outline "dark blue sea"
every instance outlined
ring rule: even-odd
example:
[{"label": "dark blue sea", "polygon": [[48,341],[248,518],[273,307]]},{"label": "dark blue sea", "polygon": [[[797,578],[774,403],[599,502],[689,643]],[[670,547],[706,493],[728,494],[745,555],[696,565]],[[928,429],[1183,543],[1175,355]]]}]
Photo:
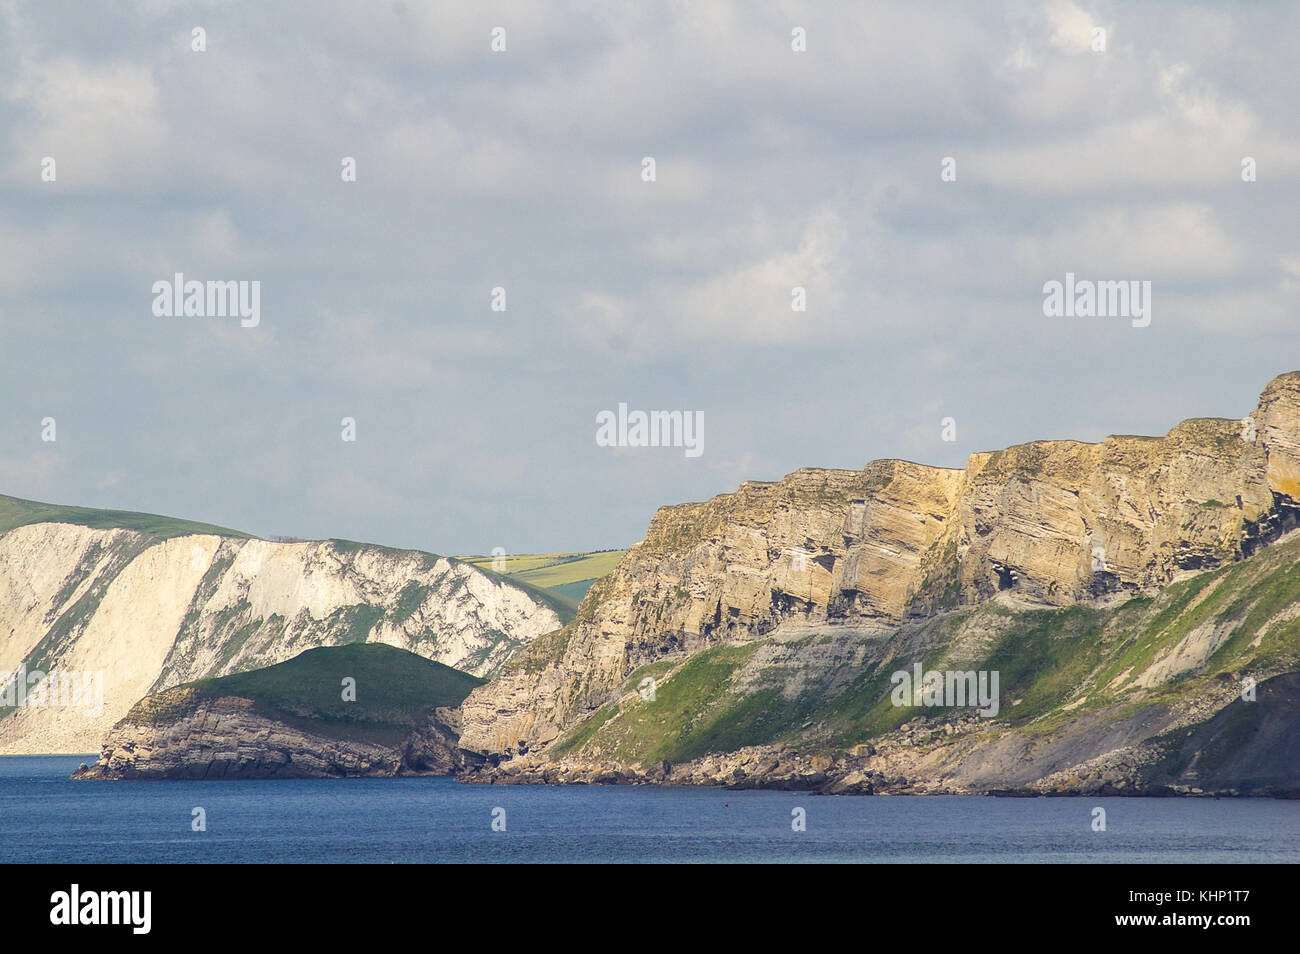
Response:
[{"label": "dark blue sea", "polygon": [[[445,778],[214,782],[72,782],[67,776],[88,756],[0,757],[0,863],[31,862],[88,863],[767,862],[984,862],[1223,863],[1300,861],[1300,801],[1224,799],[911,797],[833,797],[781,792],[743,792],[695,788],[503,786],[464,785]],[[1093,831],[1094,808],[1105,809],[1106,831]],[[192,831],[195,807],[204,809],[206,831]],[[797,807],[806,813],[806,831],[791,830]],[[493,831],[493,818],[504,817],[505,831]]]}]

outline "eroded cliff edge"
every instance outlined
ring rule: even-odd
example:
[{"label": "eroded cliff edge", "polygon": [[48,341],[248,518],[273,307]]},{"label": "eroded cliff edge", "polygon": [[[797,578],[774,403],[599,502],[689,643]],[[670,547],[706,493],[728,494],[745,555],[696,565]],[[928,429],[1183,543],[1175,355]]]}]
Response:
[{"label": "eroded cliff edge", "polygon": [[427,553],[342,541],[276,542],[161,517],[50,506],[0,496],[0,687],[21,671],[93,674],[103,695],[92,704],[40,706],[0,697],[0,754],[93,752],[107,731],[144,695],[190,681],[269,666],[313,647],[368,641],[395,646],[479,676],[489,676],[531,639],[562,626],[561,618],[542,596],[458,561]]},{"label": "eroded cliff edge", "polygon": [[[1156,770],[1105,768],[1106,759],[1210,720],[1232,704],[1247,677],[1263,683],[1296,668],[1294,550],[1276,546],[1300,515],[1300,372],[1273,379],[1246,419],[1188,419],[1160,438],[1115,436],[1096,444],[1045,440],[972,456],[962,471],[891,460],[870,463],[860,472],[803,469],[776,483],[749,483],[704,503],[663,507],[614,572],[593,586],[572,624],[536,641],[465,701],[462,745],[490,758],[481,780],[628,778],[706,780],[778,778],[780,764],[819,759],[817,772],[872,751],[908,750],[871,770],[906,785],[965,791],[1098,784],[1198,786]],[[969,723],[970,714],[889,707],[889,672],[920,662],[930,668],[1003,669],[1005,702],[1000,717]],[[1006,764],[1030,761],[1031,771],[1012,778],[988,746],[1021,751]],[[1056,756],[1030,758],[1054,732],[1063,740]],[[655,680],[654,700],[643,698],[645,679]],[[1263,788],[1278,792],[1291,783],[1277,778]],[[1274,724],[1289,710],[1269,704]]]}]

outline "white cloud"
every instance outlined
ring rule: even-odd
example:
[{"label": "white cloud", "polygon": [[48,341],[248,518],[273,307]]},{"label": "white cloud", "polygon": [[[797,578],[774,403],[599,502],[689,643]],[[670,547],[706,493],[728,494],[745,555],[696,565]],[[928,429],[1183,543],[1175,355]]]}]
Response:
[{"label": "white cloud", "polygon": [[[695,281],[662,284],[632,298],[595,290],[583,291],[571,319],[572,329],[589,343],[598,347],[613,345],[619,350],[656,354],[678,348],[685,341],[719,341],[748,346],[807,341],[844,323],[845,281],[849,266],[846,256],[848,237],[845,224],[835,211],[825,210],[810,216],[800,227],[794,247],[768,249],[746,262],[719,267]],[[661,256],[676,260],[694,245],[691,241],[651,243]],[[793,310],[794,288],[803,288],[806,311]]]},{"label": "white cloud", "polygon": [[1059,0],[1048,4],[1043,8],[1051,29],[1048,41],[1054,48],[1073,53],[1093,52],[1094,30],[1101,29],[1110,32],[1104,25],[1096,21],[1092,15],[1073,3]]},{"label": "white cloud", "polygon": [[59,190],[112,189],[122,178],[135,178],[141,166],[151,165],[166,146],[167,130],[158,113],[158,92],[149,66],[119,61],[103,65],[85,64],[66,56],[44,61],[23,61],[17,79],[6,92],[6,98],[23,116],[11,134],[19,146],[5,175],[14,182],[32,182],[32,189],[42,187],[39,178],[41,158],[49,156],[56,160]]},{"label": "white cloud", "polygon": [[[56,477],[67,470],[67,457],[61,452],[50,446],[24,455],[0,457],[0,491],[9,495],[48,500]],[[39,436],[39,426],[29,427],[34,442]],[[80,475],[87,478],[92,475]]]},{"label": "white cloud", "polygon": [[1018,240],[1017,264],[1030,272],[1055,277],[1063,266],[1085,277],[1108,279],[1142,279],[1159,281],[1220,279],[1232,275],[1242,266],[1243,250],[1220,225],[1214,211],[1209,205],[1189,203],[1155,203],[1138,206],[1109,206],[1081,211],[1079,215],[1062,222],[1048,235]]},{"label": "white cloud", "polygon": [[519,196],[533,194],[548,187],[544,164],[521,143],[507,141],[487,124],[476,124],[474,128],[460,127],[441,115],[417,122],[407,121],[389,129],[377,145],[374,159],[391,183],[413,193],[430,192],[459,196],[474,195]]},{"label": "white cloud", "polygon": [[[0,480],[63,480],[74,501],[93,499],[103,474],[119,474],[138,504],[191,497],[190,513],[304,536],[337,534],[344,504],[370,539],[410,539],[416,526],[459,536],[423,541],[435,550],[527,536],[539,548],[634,539],[655,504],[710,496],[744,478],[907,451],[907,435],[957,402],[962,434],[1012,440],[1057,434],[1060,421],[1098,420],[1058,372],[1064,361],[1097,368],[1094,383],[1120,409],[1142,375],[1151,394],[1177,394],[1183,375],[1249,391],[1257,354],[1295,352],[1300,249],[1291,219],[1300,194],[1300,114],[1293,107],[1295,10],[1191,3],[1178,9],[1094,0],[968,4],[673,3],[665,6],[321,1],[306,18],[268,7],[252,18],[211,11],[208,54],[188,52],[186,6],[153,0],[120,17],[0,3],[0,207],[1,406],[22,407],[58,387],[69,398],[59,428],[97,445],[93,472],[0,469]],[[582,455],[592,447],[588,408],[608,406],[617,396],[708,410],[706,463]],[[1068,269],[1083,277],[1153,279],[1157,306],[1151,333],[1107,334],[1041,320],[1039,288]],[[149,284],[178,270],[201,277],[263,280],[263,323],[258,329],[152,318]],[[294,492],[335,448],[339,415],[362,419],[365,467],[308,495]],[[0,438],[20,447],[31,426],[0,415]],[[527,496],[531,520],[512,525],[499,502]],[[510,312],[490,313],[486,294],[497,283],[509,288]],[[39,158],[58,156],[58,186],[39,183]],[[489,29],[507,26],[509,53],[489,52]],[[341,156],[358,158],[359,182],[339,182]],[[1259,159],[1259,182],[1240,181],[1241,156]],[[940,182],[939,159],[957,157],[959,180]],[[791,26],[808,29],[808,52],[790,51]],[[794,285],[807,288],[808,312],[790,311]],[[658,182],[641,181],[640,160],[656,157]],[[1095,26],[1108,30],[1105,54],[1090,50]]]}]

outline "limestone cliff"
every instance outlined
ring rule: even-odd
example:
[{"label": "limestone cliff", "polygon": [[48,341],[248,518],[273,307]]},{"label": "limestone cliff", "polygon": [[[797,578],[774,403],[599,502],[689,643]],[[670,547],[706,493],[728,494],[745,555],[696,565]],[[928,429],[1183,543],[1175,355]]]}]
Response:
[{"label": "limestone cliff", "polygon": [[[95,751],[106,731],[144,694],[200,678],[247,670],[283,661],[311,647],[366,641],[397,646],[479,676],[489,676],[529,641],[562,625],[554,609],[531,592],[462,563],[429,554],[339,541],[279,543],[223,532],[191,532],[189,525],[169,526],[164,533],[125,514],[118,527],[73,522],[21,522],[0,533],[0,684],[20,670],[98,675],[103,705],[0,705],[0,754]],[[46,507],[0,497],[0,519],[20,508]]]},{"label": "limestone cliff", "polygon": [[[1109,672],[1110,658],[1074,675],[1097,693],[1074,703],[1099,708],[1155,692],[1189,674],[1202,674],[1243,621],[1243,606],[1229,601],[1211,632],[1173,633],[1158,612],[1138,620],[1138,611],[1183,579],[1235,567],[1298,525],[1300,493],[1300,372],[1271,381],[1248,419],[1194,419],[1179,424],[1163,437],[1115,436],[1095,444],[1045,440],[972,456],[961,471],[892,460],[871,462],[860,472],[804,469],[776,483],[751,483],[704,503],[664,507],[614,572],[594,585],[570,625],[535,642],[465,701],[462,743],[524,773],[548,771],[547,760],[614,754],[612,764],[641,773],[664,750],[694,758],[769,739],[842,758],[846,746],[900,728],[874,708],[888,693],[888,666],[944,655],[956,662],[989,661],[1032,670],[1028,655],[1032,627],[1046,624],[1032,614],[1127,605],[1111,651],[1121,658],[1137,644],[1156,653],[1135,672]],[[1289,628],[1259,633],[1271,655],[1260,676],[1294,665]],[[660,706],[655,737],[646,722],[655,703],[641,704],[636,680],[656,678],[675,711]],[[851,726],[826,727],[838,718],[817,704],[835,696],[863,717]],[[1151,733],[1190,715],[1179,706],[1177,717],[1151,722]],[[1086,683],[1104,670],[1117,682],[1099,688]],[[1079,758],[1110,750],[1099,742],[1073,752]],[[1061,705],[1071,701],[1064,681],[1051,689]],[[1061,718],[1060,706],[1045,706],[1038,716]],[[664,732],[677,732],[678,745],[660,745]],[[1231,686],[1216,697],[1220,706],[1230,702]],[[1260,601],[1273,597],[1261,577]]]}]

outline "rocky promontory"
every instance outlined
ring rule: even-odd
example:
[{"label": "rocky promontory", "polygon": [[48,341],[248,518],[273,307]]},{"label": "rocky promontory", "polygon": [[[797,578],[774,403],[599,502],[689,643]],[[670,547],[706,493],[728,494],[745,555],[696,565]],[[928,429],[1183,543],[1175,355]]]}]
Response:
[{"label": "rocky promontory", "polygon": [[285,663],[255,671],[184,685],[145,697],[107,734],[98,763],[80,768],[74,779],[219,779],[447,775],[478,766],[482,758],[459,749],[459,702],[481,680],[404,651],[381,645],[359,644],[310,650]]}]

